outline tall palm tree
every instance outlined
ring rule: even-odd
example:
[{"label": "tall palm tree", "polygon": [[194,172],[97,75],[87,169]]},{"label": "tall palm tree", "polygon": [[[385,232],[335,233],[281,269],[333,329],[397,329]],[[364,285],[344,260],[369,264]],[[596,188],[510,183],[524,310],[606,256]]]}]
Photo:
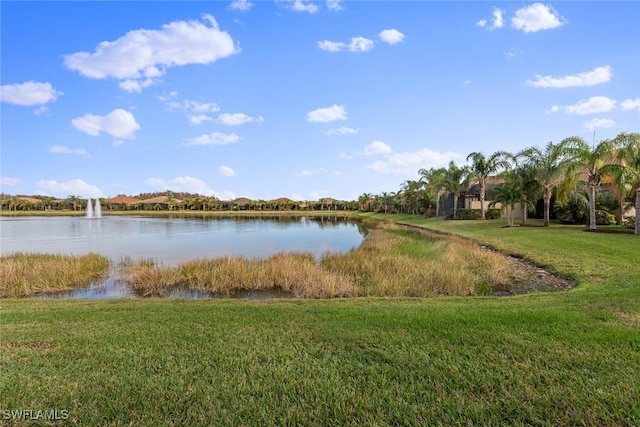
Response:
[{"label": "tall palm tree", "polygon": [[640,133],[621,133],[613,139],[615,144],[623,147],[620,154],[624,162],[624,173],[626,178],[635,188],[635,234],[640,234]]},{"label": "tall palm tree", "polygon": [[596,191],[607,174],[611,174],[616,168],[622,167],[612,163],[616,146],[614,140],[603,140],[599,144],[592,148],[580,137],[574,136],[563,140],[562,143],[566,145],[567,149],[573,151],[575,156],[575,161],[568,165],[567,172],[567,179],[572,180],[581,180],[587,183],[588,187],[589,211],[589,230],[597,230],[596,219]]},{"label": "tall palm tree", "polygon": [[457,210],[458,200],[460,196],[460,190],[463,185],[465,185],[468,180],[469,169],[465,166],[459,167],[451,160],[446,171],[444,179],[444,186],[447,191],[454,193],[453,210],[453,219],[457,219]]},{"label": "tall palm tree", "polygon": [[522,197],[518,180],[518,177],[512,172],[507,175],[506,182],[492,189],[492,200],[489,206],[494,208],[499,202],[502,210],[506,210],[507,216],[507,227],[513,227],[513,214],[516,203],[522,203]]},{"label": "tall palm tree", "polygon": [[521,199],[520,202],[522,210],[522,214],[521,225],[527,225],[529,209],[535,209],[535,202],[542,194],[542,188],[540,184],[536,179],[536,170],[532,165],[525,163],[520,164],[516,164],[514,169],[511,172],[511,179],[516,180]]},{"label": "tall palm tree", "polygon": [[616,222],[617,225],[622,225],[624,215],[627,205],[627,199],[631,199],[632,184],[629,180],[629,175],[625,173],[625,168],[623,166],[608,174],[603,177],[603,184],[608,186],[612,189],[618,204],[615,214]]},{"label": "tall palm tree", "polygon": [[445,168],[434,169],[436,168],[425,169],[423,168],[419,170],[420,182],[425,184],[429,192],[436,195],[435,208],[435,213],[436,217],[440,215],[440,200],[444,190],[446,172]]},{"label": "tall palm tree", "polygon": [[557,144],[550,142],[542,149],[536,146],[525,149],[519,152],[516,156],[517,159],[523,159],[535,169],[536,173],[536,179],[543,188],[544,214],[544,227],[550,226],[550,201],[554,190],[563,180],[563,175],[566,169],[571,163],[573,159],[565,144],[561,143]]},{"label": "tall palm tree", "polygon": [[512,155],[503,151],[497,151],[486,158],[481,152],[472,152],[467,157],[467,161],[471,160],[471,165],[469,171],[469,178],[478,180],[480,196],[481,217],[484,221],[485,218],[485,210],[484,206],[486,194],[486,179],[492,175],[496,175],[499,171],[509,169],[511,165],[510,159],[512,158]]}]

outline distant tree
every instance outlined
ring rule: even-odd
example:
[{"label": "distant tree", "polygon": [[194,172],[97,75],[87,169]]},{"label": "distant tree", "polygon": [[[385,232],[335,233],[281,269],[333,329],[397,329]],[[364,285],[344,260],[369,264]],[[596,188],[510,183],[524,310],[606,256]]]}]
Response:
[{"label": "distant tree", "polygon": [[523,160],[531,166],[535,171],[536,180],[539,182],[543,189],[544,213],[544,227],[550,226],[550,202],[554,189],[564,180],[563,176],[567,168],[574,159],[564,143],[556,144],[550,142],[542,149],[536,146],[522,150],[516,155],[516,159]]},{"label": "distant tree", "polygon": [[481,218],[485,220],[485,207],[484,209],[486,190],[486,179],[489,177],[498,173],[502,170],[506,170],[510,168],[512,155],[504,151],[497,151],[486,158],[481,152],[472,152],[467,157],[467,161],[471,160],[471,165],[469,169],[469,179],[478,179],[481,211]]},{"label": "distant tree", "polygon": [[614,138],[614,144],[622,147],[620,154],[624,163],[624,179],[635,187],[635,221],[634,234],[640,234],[640,133],[622,133]]},{"label": "distant tree", "polygon": [[454,194],[453,209],[453,219],[457,219],[457,208],[461,187],[467,184],[469,171],[467,167],[459,167],[451,160],[447,169],[446,169],[443,183],[446,190]]},{"label": "distant tree", "polygon": [[445,190],[446,168],[437,168],[423,169],[425,168],[419,170],[420,180],[426,187],[427,191],[435,196],[435,215],[440,216],[440,199]]},{"label": "distant tree", "polygon": [[567,172],[567,179],[572,180],[582,180],[587,183],[588,187],[589,213],[589,230],[596,230],[596,191],[600,186],[605,176],[610,175],[617,169],[621,169],[623,166],[613,163],[614,154],[616,147],[616,142],[612,140],[603,140],[599,144],[592,148],[580,137],[575,136],[564,139],[562,143],[566,146],[567,150],[572,150],[575,160],[568,165]]},{"label": "distant tree", "polygon": [[491,192],[491,196],[492,200],[489,205],[490,208],[500,204],[501,206],[500,210],[505,210],[507,214],[507,227],[513,227],[513,215],[516,204],[522,202],[522,197],[518,181],[518,177],[513,173],[509,173],[504,183],[493,188]]}]

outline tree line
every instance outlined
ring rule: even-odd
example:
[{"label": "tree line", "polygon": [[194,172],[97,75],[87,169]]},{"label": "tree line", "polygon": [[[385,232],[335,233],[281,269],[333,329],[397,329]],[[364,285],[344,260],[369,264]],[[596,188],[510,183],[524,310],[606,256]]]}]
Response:
[{"label": "tree line", "polygon": [[[566,138],[559,143],[548,142],[544,147],[535,146],[526,148],[516,153],[500,151],[487,155],[480,152],[471,152],[466,159],[470,164],[461,166],[451,161],[447,168],[419,169],[419,179],[402,182],[398,192],[383,192],[376,195],[364,192],[358,199],[356,205],[359,210],[380,212],[421,213],[438,216],[443,215],[441,199],[445,197],[452,199],[452,206],[446,214],[455,220],[458,216],[460,195],[473,181],[479,189],[480,218],[485,219],[487,208],[499,206],[507,211],[508,224],[513,225],[513,213],[517,204],[522,208],[522,221],[525,225],[529,214],[542,199],[544,226],[550,226],[551,202],[554,197],[556,211],[560,217],[574,220],[586,211],[586,221],[590,230],[596,230],[599,216],[611,215],[610,211],[616,211],[615,221],[620,224],[626,211],[635,204],[636,215],[634,223],[635,233],[640,235],[640,133],[621,133],[614,138],[602,141],[591,146],[580,137],[574,136]],[[499,177],[500,184],[492,188],[491,195],[487,195],[487,181]],[[613,200],[600,190],[603,183],[613,194]]]}]

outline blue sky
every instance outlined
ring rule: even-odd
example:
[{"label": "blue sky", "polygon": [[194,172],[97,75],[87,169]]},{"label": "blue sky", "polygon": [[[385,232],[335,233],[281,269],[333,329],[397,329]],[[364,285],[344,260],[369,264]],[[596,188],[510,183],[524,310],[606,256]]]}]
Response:
[{"label": "blue sky", "polygon": [[445,166],[451,159],[462,165],[470,152],[516,151],[578,134],[590,143],[595,129],[596,141],[640,129],[640,2],[575,2],[289,1],[232,1],[195,2],[1,2],[1,191],[10,194],[99,197],[168,190],[214,195],[225,200],[235,198],[317,200],[323,196],[351,200],[366,192],[396,191],[404,180],[417,178],[418,169]]}]

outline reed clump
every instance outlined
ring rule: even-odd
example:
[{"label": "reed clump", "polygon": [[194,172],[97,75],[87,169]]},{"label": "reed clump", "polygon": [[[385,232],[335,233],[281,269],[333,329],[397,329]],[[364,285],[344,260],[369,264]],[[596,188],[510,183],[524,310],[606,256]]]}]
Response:
[{"label": "reed clump", "polygon": [[513,282],[515,275],[514,267],[500,254],[486,250],[467,240],[447,236],[435,237],[416,231],[400,229],[393,225],[386,225],[376,228],[365,241],[361,247],[345,255],[326,255],[322,262],[323,267],[345,276],[354,278],[362,296],[411,296],[428,297],[444,295],[456,295],[461,296],[492,292],[496,290],[508,290]]},{"label": "reed clump", "polygon": [[82,255],[45,254],[31,253],[25,253],[19,252],[0,257],[0,298],[25,297],[45,293],[51,293],[69,290],[86,286],[91,282],[107,275],[110,263],[106,257],[93,253]]},{"label": "reed clump", "polygon": [[509,290],[516,274],[515,267],[502,255],[482,248],[470,241],[448,236],[432,236],[416,231],[402,229],[396,225],[384,224],[373,229],[360,247],[345,254],[326,254],[318,263],[311,254],[299,253],[280,254],[261,260],[252,260],[240,257],[193,260],[174,267],[159,266],[146,262],[126,268],[123,278],[138,294],[145,296],[163,296],[178,288],[227,294],[240,290],[258,290],[279,289],[299,297],[314,298],[364,296],[405,296],[428,297],[444,295],[457,295],[461,296],[492,293],[497,290]]},{"label": "reed clump", "polygon": [[316,263],[313,255],[300,253],[286,253],[275,255],[263,260],[250,260],[242,257],[232,258],[199,259],[187,262],[175,267],[168,267],[148,265],[133,266],[125,270],[123,278],[138,294],[145,296],[164,296],[176,289],[184,289],[226,294],[241,290],[262,290],[279,289],[298,297],[313,298],[351,296],[356,293],[351,279],[326,270]]}]

